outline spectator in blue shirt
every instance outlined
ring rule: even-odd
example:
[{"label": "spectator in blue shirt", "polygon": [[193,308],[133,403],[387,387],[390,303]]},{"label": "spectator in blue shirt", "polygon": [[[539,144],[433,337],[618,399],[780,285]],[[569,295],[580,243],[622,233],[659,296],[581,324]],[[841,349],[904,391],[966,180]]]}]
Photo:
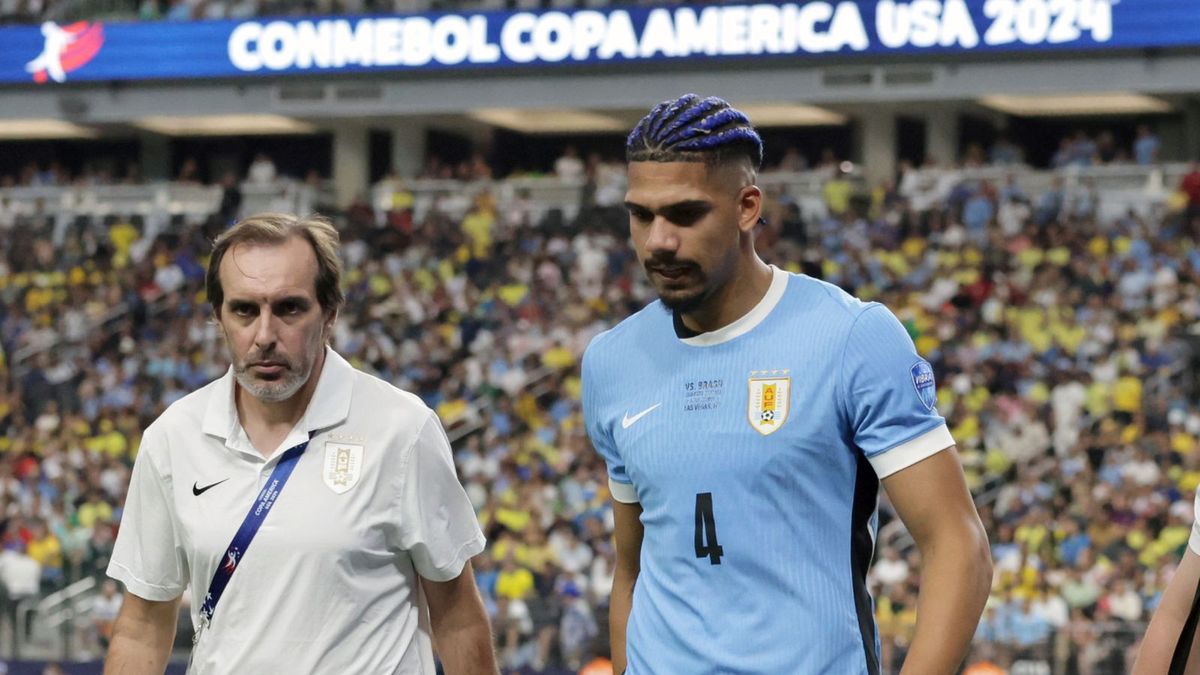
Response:
[{"label": "spectator in blue shirt", "polygon": [[1064,522],[1065,536],[1060,546],[1060,553],[1063,562],[1069,566],[1075,567],[1081,553],[1091,545],[1091,538],[1085,531],[1081,531],[1078,522],[1068,517]]},{"label": "spectator in blue shirt", "polygon": [[994,191],[987,181],[983,181],[978,188],[966,201],[963,208],[962,220],[972,239],[977,242],[982,243],[986,241],[986,230],[992,219],[995,211],[993,201]]},{"label": "spectator in blue shirt", "polygon": [[1010,616],[1013,641],[1019,650],[1034,648],[1046,644],[1053,631],[1051,624],[1043,617],[1033,611],[1030,598],[1023,598]]},{"label": "spectator in blue shirt", "polygon": [[995,605],[988,605],[977,627],[974,639],[974,643],[1002,644],[1009,641],[1010,632],[1006,623],[1006,613]]},{"label": "spectator in blue shirt", "polygon": [[1158,163],[1161,144],[1159,137],[1151,131],[1148,125],[1142,124],[1137,127],[1137,136],[1133,146],[1135,160],[1138,165],[1146,166]]}]

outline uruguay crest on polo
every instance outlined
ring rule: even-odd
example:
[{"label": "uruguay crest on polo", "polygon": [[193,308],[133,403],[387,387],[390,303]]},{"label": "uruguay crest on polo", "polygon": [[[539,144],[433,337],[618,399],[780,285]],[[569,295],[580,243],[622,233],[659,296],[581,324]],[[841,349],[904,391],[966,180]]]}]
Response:
[{"label": "uruguay crest on polo", "polygon": [[363,445],[329,441],[325,445],[325,456],[324,469],[322,477],[326,485],[337,494],[345,493],[356,485],[360,476],[362,463]]}]

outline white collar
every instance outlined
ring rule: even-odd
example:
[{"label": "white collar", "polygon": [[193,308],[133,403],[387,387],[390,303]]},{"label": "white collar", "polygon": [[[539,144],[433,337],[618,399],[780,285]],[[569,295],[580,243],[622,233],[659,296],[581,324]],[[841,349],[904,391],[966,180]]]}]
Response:
[{"label": "white collar", "polygon": [[[325,348],[325,359],[316,388],[305,412],[295,429],[307,433],[331,427],[348,418],[353,388],[354,368],[330,347]],[[224,376],[216,382],[213,394],[209,399],[201,428],[205,434],[222,438],[228,442],[243,436],[234,398],[235,377],[231,366]]]},{"label": "white collar", "polygon": [[740,318],[721,328],[686,338],[681,338],[682,342],[691,346],[704,347],[719,345],[734,339],[754,329],[768,316],[782,298],[788,283],[789,273],[772,265],[772,281],[765,295],[752,309]]}]

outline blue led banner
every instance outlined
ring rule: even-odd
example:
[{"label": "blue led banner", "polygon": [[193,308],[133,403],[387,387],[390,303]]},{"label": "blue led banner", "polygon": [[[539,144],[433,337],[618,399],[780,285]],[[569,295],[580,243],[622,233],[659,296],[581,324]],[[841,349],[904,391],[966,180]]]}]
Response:
[{"label": "blue led banner", "polygon": [[1200,0],[811,0],[779,4],[607,8],[596,10],[486,13],[190,22],[53,24],[0,28],[0,83],[43,83],[337,73],[389,70],[481,69],[733,57],[775,56],[952,54],[1200,46]]}]

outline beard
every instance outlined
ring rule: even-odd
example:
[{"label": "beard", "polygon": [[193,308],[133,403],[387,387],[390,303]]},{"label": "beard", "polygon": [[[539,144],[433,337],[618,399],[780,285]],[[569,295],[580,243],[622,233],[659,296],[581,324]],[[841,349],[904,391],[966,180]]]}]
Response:
[{"label": "beard", "polygon": [[699,307],[708,295],[706,277],[699,265],[688,261],[683,261],[672,258],[650,258],[643,264],[648,279],[665,307],[677,313],[687,313]]},{"label": "beard", "polygon": [[[260,357],[235,363],[234,370],[235,379],[244,390],[258,400],[269,403],[279,402],[287,400],[296,394],[308,380],[311,374],[313,362],[298,364],[289,359],[274,355],[269,358]],[[282,371],[276,379],[264,380],[252,371],[253,365],[266,360],[284,365]]]},{"label": "beard", "polygon": [[713,266],[707,269],[696,262],[664,257],[650,257],[643,265],[649,281],[657,293],[660,301],[665,308],[676,314],[687,314],[702,308],[733,275],[736,264],[736,255],[731,255],[724,259],[717,260]]},{"label": "beard", "polygon": [[702,288],[664,292],[660,288],[659,293],[659,300],[665,308],[676,314],[688,314],[701,307],[709,296],[706,288]]}]

